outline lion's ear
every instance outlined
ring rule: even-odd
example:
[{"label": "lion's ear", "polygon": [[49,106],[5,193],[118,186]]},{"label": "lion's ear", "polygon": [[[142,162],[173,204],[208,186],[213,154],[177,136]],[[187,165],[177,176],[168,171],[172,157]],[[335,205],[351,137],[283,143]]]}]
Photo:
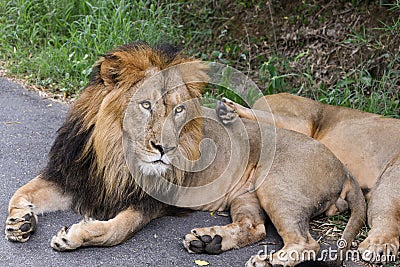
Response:
[{"label": "lion's ear", "polygon": [[120,73],[121,69],[120,68],[121,65],[119,61],[120,61],[118,57],[114,55],[105,55],[98,60],[96,64],[97,65],[99,69],[99,73],[100,77],[103,81],[106,86],[114,86],[118,81],[118,77]]},{"label": "lion's ear", "polygon": [[102,57],[98,62],[98,66],[100,78],[102,79],[106,87],[113,87],[117,85],[127,88],[131,87],[135,83],[142,79],[145,75],[145,70],[150,66],[150,62],[148,58],[144,56],[145,51],[139,50],[128,50],[129,47],[123,49],[115,51]]}]

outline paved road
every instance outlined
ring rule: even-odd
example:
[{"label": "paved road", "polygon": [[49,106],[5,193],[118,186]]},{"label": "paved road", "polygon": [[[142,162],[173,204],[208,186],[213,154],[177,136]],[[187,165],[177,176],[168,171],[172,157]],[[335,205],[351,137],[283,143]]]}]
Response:
[{"label": "paved road", "polygon": [[[186,252],[181,244],[182,237],[194,227],[209,226],[228,223],[229,219],[222,216],[212,217],[209,213],[197,212],[183,218],[167,217],[154,221],[131,239],[119,246],[108,248],[85,248],[72,252],[62,253],[52,250],[50,246],[51,237],[64,225],[70,225],[79,221],[80,217],[71,212],[56,212],[40,216],[38,229],[28,242],[22,244],[10,242],[0,237],[0,266],[59,266],[63,265],[94,266],[197,266],[193,260],[203,260],[209,262],[211,266],[244,266],[245,261],[263,247],[256,245],[215,256],[201,255],[191,255]],[[57,130],[63,121],[68,109],[67,105],[44,99],[35,92],[29,91],[14,83],[0,77],[0,214],[0,231],[4,234],[4,223],[6,219],[8,202],[15,190],[33,178],[46,163],[46,157]]]},{"label": "paved road", "polygon": [[[71,252],[57,252],[51,249],[49,244],[52,237],[63,225],[70,225],[79,221],[80,217],[71,212],[56,212],[40,216],[38,230],[27,243],[11,243],[4,238],[0,238],[0,266],[139,266],[197,266],[193,261],[202,260],[209,262],[211,267],[243,266],[249,257],[265,247],[261,244],[256,244],[242,249],[226,252],[218,256],[188,254],[181,244],[182,237],[193,228],[216,225],[222,225],[229,222],[229,218],[221,216],[212,216],[208,213],[202,212],[197,212],[183,218],[167,217],[155,220],[132,238],[123,244],[108,248],[86,248]],[[15,190],[33,178],[45,164],[47,153],[54,138],[56,131],[61,124],[68,110],[67,105],[44,99],[34,92],[29,91],[14,83],[0,77],[0,216],[0,231],[4,234],[4,223],[6,219],[8,202]],[[269,236],[265,242],[281,245],[280,241],[271,225],[267,226]],[[276,248],[269,244],[270,249]]]}]

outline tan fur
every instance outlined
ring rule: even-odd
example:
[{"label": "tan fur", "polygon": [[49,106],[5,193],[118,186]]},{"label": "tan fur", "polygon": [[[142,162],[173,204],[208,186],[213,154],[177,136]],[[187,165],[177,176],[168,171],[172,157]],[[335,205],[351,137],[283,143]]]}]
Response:
[{"label": "tan fur", "polygon": [[[113,246],[121,243],[132,236],[137,231],[135,230],[140,229],[150,221],[150,218],[143,218],[142,213],[129,209],[127,209],[112,219],[107,221],[102,221],[87,219],[85,219],[78,223],[73,225],[68,229],[65,227],[60,230],[57,235],[52,238],[51,243],[52,247],[59,251],[71,250],[83,246]],[[68,239],[68,242],[63,241]]]},{"label": "tan fur", "polygon": [[[108,53],[97,62],[93,68],[98,70],[91,82],[76,102],[70,112],[64,127],[70,127],[80,123],[80,128],[75,135],[82,134],[88,136],[82,152],[77,158],[76,164],[83,162],[90,156],[94,155],[92,164],[87,171],[88,179],[85,183],[93,185],[101,184],[97,198],[101,200],[105,199],[109,208],[123,206],[128,196],[137,194],[137,199],[146,198],[145,194],[135,182],[124,158],[122,137],[123,133],[123,121],[127,107],[132,96],[145,80],[162,70],[178,64],[193,63],[193,60],[176,55],[170,58],[166,54],[141,43],[118,48]],[[109,220],[87,220],[92,216],[96,216],[96,210],[106,209],[106,207],[99,207],[94,203],[83,203],[87,206],[83,209],[80,204],[75,203],[75,197],[58,183],[68,182],[66,177],[49,177],[46,171],[19,189],[10,200],[6,231],[6,236],[10,241],[26,242],[37,226],[37,213],[73,208],[88,218],[80,223],[73,225],[67,232],[64,228],[53,239],[51,245],[55,250],[70,250],[81,246],[98,245],[114,245],[123,241],[153,219],[166,213],[166,207],[163,203],[157,204],[154,199],[149,201],[154,203],[150,209],[142,206],[140,202],[120,212],[111,211],[117,213],[116,217]],[[198,118],[187,123],[181,131],[180,146],[185,155],[190,159],[195,159],[199,157],[198,144],[201,139],[201,122]],[[205,80],[203,66],[191,64],[184,66],[186,72],[181,79],[184,84],[180,86],[186,90],[187,98],[182,101],[200,96]],[[165,178],[178,184],[182,183],[183,173],[178,171],[167,172],[170,177]],[[66,147],[75,145],[61,140]],[[51,160],[59,156],[50,154]],[[60,169],[67,168],[64,166],[54,166]],[[84,197],[87,192],[77,193]],[[134,176],[143,176],[140,172]],[[184,81],[191,81],[186,86]],[[72,177],[79,174],[70,173]],[[101,215],[106,218],[110,216]],[[86,133],[92,131],[90,135]]]},{"label": "tan fur", "polygon": [[[18,190],[10,202],[10,211],[7,223],[6,238],[15,241],[27,241],[36,222],[35,211],[27,208],[32,204],[43,212],[63,207],[45,204],[43,200],[59,203],[60,198],[67,199],[71,207],[81,213],[86,218],[68,229],[64,228],[52,239],[51,246],[60,251],[71,250],[84,246],[108,246],[117,244],[127,239],[153,219],[168,214],[171,207],[154,199],[145,192],[166,193],[172,185],[164,186],[163,180],[192,189],[208,187],[199,193],[174,195],[176,203],[197,210],[230,210],[233,222],[229,225],[195,229],[185,237],[184,246],[191,252],[216,254],[229,249],[241,247],[258,241],[265,237],[264,210],[268,214],[284,238],[285,247],[300,251],[306,249],[319,249],[308,233],[308,221],[311,217],[324,212],[339,198],[347,181],[351,183],[351,189],[345,196],[352,213],[344,236],[349,243],[365,220],[365,203],[360,189],[345,168],[323,145],[304,135],[245,120],[236,120],[226,127],[219,123],[215,110],[200,108],[198,99],[206,79],[203,64],[181,65],[192,61],[176,56],[171,60],[166,59],[162,54],[144,44],[116,49],[105,55],[97,64],[98,72],[73,107],[50,152],[48,165],[40,176]],[[207,148],[200,153],[200,142],[203,138],[213,140],[217,153],[211,164],[199,171],[192,171],[180,168],[190,166],[190,162],[208,154],[213,149]],[[18,212],[14,207],[24,207],[24,212]],[[53,176],[58,172],[63,173],[63,177]],[[291,266],[302,260],[290,262]],[[314,181],[312,188],[309,183],[310,179]],[[15,221],[22,222],[16,228]],[[60,151],[69,155],[64,158]],[[295,245],[300,240],[309,240]]]},{"label": "tan fur", "polygon": [[[235,103],[228,103],[233,112],[241,117],[253,120],[257,120],[283,128],[300,132],[316,139],[328,147],[349,169],[355,178],[366,193],[365,198],[369,200],[368,213],[368,221],[371,229],[366,240],[360,244],[359,250],[362,254],[368,250],[372,253],[371,261],[380,261],[395,260],[392,255],[396,256],[399,250],[400,222],[400,140],[399,136],[400,130],[400,120],[382,117],[378,115],[347,108],[325,105],[306,98],[288,94],[278,94],[264,97],[257,101],[252,110],[246,109]],[[337,206],[346,205],[341,200],[346,191],[340,197],[336,206],[332,205],[327,214],[334,214],[338,210]]]},{"label": "tan fur", "polygon": [[[275,128],[245,120],[231,120],[225,129],[240,136],[240,128],[241,122],[245,125],[250,143],[250,156],[246,163],[247,168],[243,175],[233,188],[224,197],[206,205],[196,208],[204,210],[218,210],[230,208],[233,222],[229,225],[194,229],[185,237],[184,244],[188,251],[194,253],[204,252],[209,253],[214,253],[250,244],[264,237],[266,233],[264,228],[262,210],[268,214],[283,239],[285,247],[274,255],[288,251],[301,255],[304,251],[310,250],[317,254],[320,245],[310,236],[308,223],[311,217],[325,212],[342,195],[347,201],[352,212],[352,216],[342,237],[350,243],[365,221],[365,202],[360,188],[340,162],[323,146],[314,140],[301,134],[290,131]],[[223,132],[218,126],[205,124],[204,135],[222,144],[229,142]],[[209,174],[206,171],[194,174],[193,181],[204,180],[210,181],[219,174]],[[230,146],[225,146],[215,160],[216,169],[221,169],[227,161],[222,156],[228,152],[222,153]],[[291,260],[287,258],[286,266],[293,266],[305,259],[299,258]],[[208,243],[202,239],[215,239],[222,237],[220,247],[214,246],[213,241]],[[250,260],[247,265],[262,264],[259,266],[269,266],[268,261],[254,262]],[[269,261],[274,264],[284,264],[276,258]],[[205,115],[212,118],[216,116],[203,109]],[[242,153],[241,159],[245,161],[246,155]],[[191,186],[197,185],[192,181]],[[245,146],[240,142],[238,146]],[[265,173],[266,168],[270,170]]]},{"label": "tan fur", "polygon": [[[114,187],[119,186],[126,188],[126,183],[135,182],[129,178],[130,172],[125,166],[122,144],[122,128],[123,120],[130,98],[134,92],[133,87],[134,83],[136,88],[142,84],[145,77],[149,78],[158,71],[162,70],[174,65],[183,64],[190,60],[179,57],[167,64],[163,59],[148,48],[144,48],[131,51],[115,51],[113,55],[116,59],[107,59],[103,58],[98,61],[95,66],[100,66],[100,73],[101,77],[104,81],[104,88],[89,88],[84,91],[90,93],[84,94],[80,97],[79,105],[74,109],[77,117],[89,110],[86,123],[87,127],[95,125],[94,133],[86,148],[93,144],[97,153],[97,165],[106,167],[104,169],[98,168],[102,171],[107,183],[107,194],[114,194],[121,191]],[[195,143],[199,142],[201,135],[199,121],[192,121],[186,128],[192,130],[192,138]],[[191,83],[189,89],[192,97],[199,96],[203,85],[200,83]],[[111,76],[116,73],[120,74],[117,81],[112,81]],[[104,89],[108,92],[107,95],[99,96],[99,91],[103,93]],[[183,146],[186,142],[190,142],[193,140],[182,140]],[[193,76],[188,76],[187,79],[194,79]],[[199,155],[192,155],[193,159]],[[105,132],[104,129],[110,129]],[[115,174],[120,171],[119,175]],[[121,194],[121,198],[125,197]]]},{"label": "tan fur", "polygon": [[[9,216],[7,219],[6,234],[8,239],[12,241],[25,242],[29,239],[29,236],[24,236],[25,232],[35,231],[36,229],[37,214],[45,212],[61,210],[66,210],[70,208],[71,200],[69,196],[63,194],[61,189],[53,184],[42,179],[38,176],[30,181],[30,182],[16,191],[11,200],[8,208]],[[30,228],[24,232],[19,228],[25,224]],[[24,218],[27,214],[28,216]]]}]

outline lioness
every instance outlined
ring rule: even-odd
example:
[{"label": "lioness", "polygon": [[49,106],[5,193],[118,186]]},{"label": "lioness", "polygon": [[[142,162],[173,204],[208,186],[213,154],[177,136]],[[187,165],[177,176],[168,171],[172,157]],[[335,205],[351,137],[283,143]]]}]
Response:
[{"label": "lioness", "polygon": [[368,223],[371,228],[366,239],[360,244],[359,249],[363,255],[370,255],[364,259],[375,262],[394,260],[398,254],[400,230],[400,120],[389,118],[348,108],[328,105],[319,103],[310,99],[285,93],[266,96],[256,101],[252,110],[243,107],[236,103],[225,99],[225,105],[219,109],[220,117],[228,122],[237,116],[252,120],[257,120],[270,124],[274,124],[278,127],[293,130],[307,135],[319,141],[325,145],[341,160],[354,176],[363,190],[368,201]]},{"label": "lioness", "polygon": [[[310,235],[308,222],[310,217],[324,212],[346,192],[345,199],[353,213],[342,237],[349,243],[365,221],[365,202],[360,188],[347,170],[331,152],[318,142],[304,135],[268,125],[262,125],[246,120],[238,120],[225,127],[218,121],[214,110],[200,108],[199,99],[206,79],[203,66],[183,57],[175,50],[168,46],[153,48],[142,42],[120,47],[108,53],[95,64],[93,79],[71,109],[50,151],[48,164],[38,176],[16,191],[9,204],[9,215],[6,222],[6,238],[12,241],[26,242],[37,227],[37,213],[71,208],[85,218],[69,228],[64,227],[51,239],[51,246],[58,251],[73,250],[83,246],[110,246],[118,244],[129,238],[153,219],[175,212],[177,205],[199,210],[213,211],[230,209],[233,222],[229,225],[195,229],[185,237],[184,244],[190,252],[214,254],[253,243],[266,237],[263,209],[268,213],[286,243],[281,252],[293,251],[301,255],[304,250],[318,251],[319,245]],[[291,259],[274,257],[270,263],[292,266],[304,258]],[[209,138],[214,142],[207,146]]]}]

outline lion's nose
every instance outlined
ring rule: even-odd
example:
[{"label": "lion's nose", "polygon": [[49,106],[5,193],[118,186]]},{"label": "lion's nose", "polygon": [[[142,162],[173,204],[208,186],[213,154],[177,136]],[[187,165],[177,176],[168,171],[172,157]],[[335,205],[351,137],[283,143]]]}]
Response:
[{"label": "lion's nose", "polygon": [[174,150],[177,147],[173,146],[163,146],[159,144],[154,143],[156,142],[151,141],[151,143],[152,147],[156,149],[160,152],[161,156],[169,152],[170,151]]}]

